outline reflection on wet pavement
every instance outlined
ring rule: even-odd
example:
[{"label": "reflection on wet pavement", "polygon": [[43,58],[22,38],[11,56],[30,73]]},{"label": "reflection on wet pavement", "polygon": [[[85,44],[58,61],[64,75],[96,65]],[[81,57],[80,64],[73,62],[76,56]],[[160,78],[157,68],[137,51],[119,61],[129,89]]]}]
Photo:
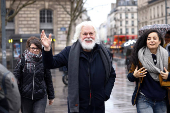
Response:
[{"label": "reflection on wet pavement", "polygon": [[116,75],[115,85],[112,91],[112,93],[109,100],[106,103],[106,113],[136,113],[136,107],[131,104],[131,97],[133,93],[135,85],[135,84],[128,81],[126,75],[127,77],[127,73],[128,73],[125,67],[125,60],[123,59],[119,60],[117,62],[113,61],[113,66],[116,72],[117,77]]},{"label": "reflection on wet pavement", "polygon": [[[105,108],[106,113],[136,113],[136,107],[131,104],[131,97],[134,90],[135,84],[128,81],[126,77],[127,76],[127,72],[124,64],[125,60],[123,59],[117,61],[113,61],[113,66],[115,70],[117,75],[114,88],[113,87],[112,93],[109,100],[105,103],[106,108]],[[53,105],[51,106],[47,105],[46,112],[47,113],[67,113],[67,86],[65,86],[62,82],[62,72],[61,72],[57,69],[53,69],[52,71],[53,79],[53,83],[55,90],[55,100]]]}]

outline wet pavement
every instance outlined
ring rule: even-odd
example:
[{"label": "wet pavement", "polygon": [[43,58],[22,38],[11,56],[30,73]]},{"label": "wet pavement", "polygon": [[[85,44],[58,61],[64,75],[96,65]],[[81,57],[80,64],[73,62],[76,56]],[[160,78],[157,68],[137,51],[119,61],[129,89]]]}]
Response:
[{"label": "wet pavement", "polygon": [[[113,87],[112,93],[109,100],[106,102],[105,103],[105,113],[136,113],[136,107],[131,104],[131,97],[134,90],[135,84],[128,81],[126,75],[127,77],[127,73],[124,62],[125,62],[125,59],[118,59],[117,61],[113,61],[113,66],[115,70],[117,75],[114,88]],[[47,113],[67,113],[67,86],[64,85],[62,81],[62,74],[64,74],[57,69],[53,69],[52,72],[54,89],[55,91],[55,100],[52,106],[47,105],[46,112]]]}]

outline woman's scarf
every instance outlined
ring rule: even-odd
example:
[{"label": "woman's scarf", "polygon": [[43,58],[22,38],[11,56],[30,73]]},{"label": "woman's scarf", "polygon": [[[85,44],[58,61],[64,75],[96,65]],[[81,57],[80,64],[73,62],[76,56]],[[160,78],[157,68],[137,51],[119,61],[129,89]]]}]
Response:
[{"label": "woman's scarf", "polygon": [[168,54],[167,50],[166,50],[161,46],[160,45],[157,49],[157,54],[156,52],[157,60],[157,64],[155,65],[153,61],[153,59],[151,54],[152,54],[148,48],[149,47],[142,47],[138,52],[138,58],[139,60],[142,64],[145,69],[147,69],[147,70],[150,74],[152,78],[156,81],[159,81],[159,77],[160,71],[164,71],[164,66],[167,70],[168,68]]},{"label": "woman's scarf", "polygon": [[26,68],[29,72],[33,72],[35,63],[40,61],[42,58],[42,52],[41,52],[38,54],[31,53],[29,50],[25,50],[23,54],[25,58],[25,62],[26,60],[25,64],[25,68],[24,69]]}]

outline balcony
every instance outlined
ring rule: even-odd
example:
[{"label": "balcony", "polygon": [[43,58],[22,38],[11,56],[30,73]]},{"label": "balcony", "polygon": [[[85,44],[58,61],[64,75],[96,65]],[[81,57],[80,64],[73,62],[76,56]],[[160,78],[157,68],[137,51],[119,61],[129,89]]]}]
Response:
[{"label": "balcony", "polygon": [[151,0],[147,2],[149,3],[148,4],[154,3],[155,2],[159,0]]}]

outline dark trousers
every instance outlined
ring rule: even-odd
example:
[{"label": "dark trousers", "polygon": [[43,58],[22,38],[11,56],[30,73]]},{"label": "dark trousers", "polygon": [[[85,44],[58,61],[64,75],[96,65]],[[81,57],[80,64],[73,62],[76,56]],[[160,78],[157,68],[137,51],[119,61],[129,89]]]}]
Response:
[{"label": "dark trousers", "polygon": [[22,113],[45,113],[45,110],[47,102],[47,96],[45,96],[45,97],[39,100],[33,100],[25,98],[22,97],[21,100],[21,109]]},{"label": "dark trousers", "polygon": [[[79,113],[105,113],[105,105],[99,107],[95,107],[91,105],[90,104],[87,108],[81,107],[79,109]],[[76,112],[70,112],[69,105],[67,101],[68,107],[68,113],[78,113]]]}]

